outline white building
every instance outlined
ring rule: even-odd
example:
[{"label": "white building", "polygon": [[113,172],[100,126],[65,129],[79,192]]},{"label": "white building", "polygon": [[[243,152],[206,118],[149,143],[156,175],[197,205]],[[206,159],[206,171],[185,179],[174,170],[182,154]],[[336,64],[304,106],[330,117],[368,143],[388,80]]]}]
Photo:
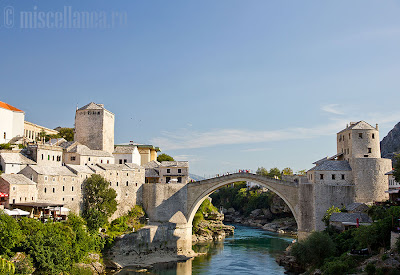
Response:
[{"label": "white building", "polygon": [[113,155],[115,159],[115,163],[118,164],[132,163],[136,164],[140,166],[141,164],[141,156],[140,154],[137,146],[116,146]]},{"label": "white building", "polygon": [[18,173],[24,168],[28,165],[35,165],[36,163],[32,160],[21,154],[19,150],[18,151],[8,150],[1,150],[0,153],[0,166],[1,166],[0,170],[1,170],[6,174],[16,174]]},{"label": "white building", "polygon": [[14,107],[6,103],[0,101],[0,144],[7,143],[14,137],[24,137],[24,123],[25,113],[21,110]]}]

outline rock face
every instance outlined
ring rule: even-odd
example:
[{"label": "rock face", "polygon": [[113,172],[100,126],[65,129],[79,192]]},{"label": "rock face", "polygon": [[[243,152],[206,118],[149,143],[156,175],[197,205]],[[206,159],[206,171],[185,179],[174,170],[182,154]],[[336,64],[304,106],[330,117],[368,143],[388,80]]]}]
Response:
[{"label": "rock face", "polygon": [[204,214],[205,220],[200,222],[196,231],[192,236],[192,240],[194,243],[198,242],[219,241],[223,240],[226,236],[234,234],[234,226],[223,225],[224,215],[217,212],[214,212],[208,215]]},{"label": "rock face", "polygon": [[394,127],[388,134],[381,142],[381,154],[383,158],[389,158],[393,160],[394,156],[396,153],[400,153],[400,122],[394,126]]}]

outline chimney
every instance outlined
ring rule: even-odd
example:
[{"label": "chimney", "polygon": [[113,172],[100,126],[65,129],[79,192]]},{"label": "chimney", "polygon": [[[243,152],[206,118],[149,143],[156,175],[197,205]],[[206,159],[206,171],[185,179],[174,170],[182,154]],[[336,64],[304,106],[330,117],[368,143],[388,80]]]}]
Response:
[{"label": "chimney", "polygon": [[376,129],[378,132],[379,128],[378,124],[376,124],[376,125]]}]

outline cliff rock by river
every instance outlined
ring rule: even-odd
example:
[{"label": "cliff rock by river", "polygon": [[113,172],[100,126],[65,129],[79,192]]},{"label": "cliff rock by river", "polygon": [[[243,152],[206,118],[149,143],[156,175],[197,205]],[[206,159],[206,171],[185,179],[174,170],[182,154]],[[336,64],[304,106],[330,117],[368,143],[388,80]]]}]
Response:
[{"label": "cliff rock by river", "polygon": [[217,212],[213,212],[211,213],[203,213],[204,219],[197,224],[193,231],[192,241],[195,242],[220,241],[223,240],[226,236],[234,234],[234,226],[223,225],[224,215]]}]

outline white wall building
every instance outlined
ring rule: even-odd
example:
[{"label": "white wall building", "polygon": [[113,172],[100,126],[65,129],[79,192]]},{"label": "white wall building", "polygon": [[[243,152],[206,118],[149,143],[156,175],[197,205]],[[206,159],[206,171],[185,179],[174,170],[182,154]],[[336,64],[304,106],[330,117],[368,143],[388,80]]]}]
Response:
[{"label": "white wall building", "polygon": [[32,160],[28,158],[21,154],[19,150],[18,151],[8,150],[1,150],[0,153],[0,166],[1,166],[0,170],[1,170],[6,174],[16,174],[18,173],[24,168],[28,165],[35,165],[36,163]]},{"label": "white wall building", "polygon": [[136,164],[140,166],[141,164],[141,156],[140,154],[137,146],[116,146],[113,155],[115,159],[115,163],[118,164],[132,163]]},{"label": "white wall building", "polygon": [[8,143],[12,138],[17,137],[23,137],[24,133],[24,123],[25,113],[21,110],[14,107],[6,103],[0,101],[0,144],[4,143]]}]

